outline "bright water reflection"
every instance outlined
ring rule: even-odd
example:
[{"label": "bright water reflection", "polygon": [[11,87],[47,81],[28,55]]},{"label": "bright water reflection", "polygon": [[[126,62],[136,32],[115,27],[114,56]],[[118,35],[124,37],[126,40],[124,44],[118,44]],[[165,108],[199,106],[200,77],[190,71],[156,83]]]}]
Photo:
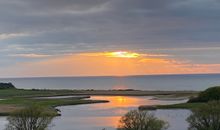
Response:
[{"label": "bright water reflection", "polygon": [[[151,100],[152,97],[140,97],[118,96],[95,96],[91,98],[94,99],[102,99],[111,101],[109,103],[93,104],[87,105],[69,106],[59,107],[62,113],[62,116],[55,119],[53,123],[55,125],[52,130],[100,130],[103,128],[107,128],[107,130],[115,130],[118,124],[118,121],[122,115],[123,115],[130,110],[135,109],[140,105],[144,105],[167,104],[171,104],[176,103],[185,102],[185,100],[175,101],[169,101]],[[185,110],[160,110],[155,112],[156,116],[157,116],[170,122],[171,126],[168,130],[177,130],[176,128],[178,128],[178,130],[185,130],[187,129],[187,124],[184,119],[188,116],[189,111]]]}]

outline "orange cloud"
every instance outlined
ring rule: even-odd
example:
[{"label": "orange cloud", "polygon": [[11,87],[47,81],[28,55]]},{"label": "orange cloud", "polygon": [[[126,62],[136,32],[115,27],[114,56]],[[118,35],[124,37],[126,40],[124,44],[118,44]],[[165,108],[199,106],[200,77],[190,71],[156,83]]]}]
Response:
[{"label": "orange cloud", "polygon": [[117,51],[113,52],[109,52],[95,53],[83,53],[78,55],[85,56],[103,56],[108,57],[123,58],[137,58],[141,56],[141,54],[133,52],[123,51]]},{"label": "orange cloud", "polygon": [[140,54],[137,57],[129,58],[121,56],[109,57],[103,53],[84,53],[80,54],[76,54],[68,55],[60,57],[50,57],[41,61],[25,63],[20,64],[0,72],[5,72],[19,75],[24,76],[93,76],[112,75],[116,75],[120,76],[125,75],[136,75],[157,74],[176,74],[199,73],[215,73],[220,72],[220,64],[193,64],[189,62],[175,60],[168,57],[147,57],[146,55]]}]

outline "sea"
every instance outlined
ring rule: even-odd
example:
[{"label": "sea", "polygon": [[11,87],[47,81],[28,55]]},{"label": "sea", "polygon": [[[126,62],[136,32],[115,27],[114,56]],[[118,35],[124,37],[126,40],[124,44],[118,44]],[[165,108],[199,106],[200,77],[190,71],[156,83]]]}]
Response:
[{"label": "sea", "polygon": [[199,91],[207,89],[209,87],[216,86],[220,85],[220,74],[183,74],[181,75],[152,75],[130,76],[116,76],[82,77],[40,77],[18,78],[0,78],[0,82],[10,82],[14,84],[18,88],[31,89],[35,88],[36,89],[97,89],[101,90],[124,89],[147,90],[170,90],[174,91],[179,90],[192,90]]}]

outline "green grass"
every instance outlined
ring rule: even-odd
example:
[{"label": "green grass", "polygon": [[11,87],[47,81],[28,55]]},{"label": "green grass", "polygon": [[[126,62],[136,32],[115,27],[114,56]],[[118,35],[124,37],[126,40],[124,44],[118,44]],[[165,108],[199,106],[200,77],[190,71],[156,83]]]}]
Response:
[{"label": "green grass", "polygon": [[190,109],[197,108],[205,104],[206,103],[180,103],[180,104],[166,105],[157,105],[156,108],[159,109]]},{"label": "green grass", "polygon": [[207,89],[206,90],[199,93],[198,96],[195,97],[190,99],[189,101],[190,103],[197,102],[204,102],[215,101],[220,100],[220,86],[215,86],[217,87],[211,87]]},{"label": "green grass", "polygon": [[33,90],[17,89],[4,89],[0,90],[0,98],[16,97],[32,97],[47,96],[52,96],[65,95],[69,95],[74,94],[75,91],[71,90]]},{"label": "green grass", "polygon": [[[72,105],[84,104],[99,103],[104,103],[109,101],[101,100],[89,100],[77,99],[71,98],[55,99],[39,99],[23,98],[10,98],[5,100],[0,100],[0,106],[3,105],[10,105],[15,107],[20,108],[26,107],[34,105],[38,106],[45,107],[54,111],[55,113],[55,107],[59,106]],[[11,113],[0,112],[0,115],[6,115]]]},{"label": "green grass", "polygon": [[55,99],[38,99],[22,98],[9,98],[11,99],[2,100],[0,101],[0,105],[9,105],[24,106],[37,105],[47,107],[52,107],[67,105],[73,105],[89,103],[92,103],[107,102],[103,100],[89,100],[75,99],[71,98]]},{"label": "green grass", "polygon": [[190,109],[188,110],[198,108],[204,105],[205,104],[207,103],[180,103],[178,104],[164,105],[147,106],[140,106],[139,109],[142,110],[150,110],[165,109]]}]

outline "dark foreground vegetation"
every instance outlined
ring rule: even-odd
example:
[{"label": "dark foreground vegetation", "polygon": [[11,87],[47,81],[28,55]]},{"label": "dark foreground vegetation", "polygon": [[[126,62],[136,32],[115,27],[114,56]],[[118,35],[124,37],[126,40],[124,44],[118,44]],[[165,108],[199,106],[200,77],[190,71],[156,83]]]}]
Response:
[{"label": "dark foreground vegetation", "polygon": [[189,124],[189,129],[187,130],[220,130],[220,101],[211,101],[197,108],[192,109],[192,113],[191,114],[187,119],[187,120]]},{"label": "dark foreground vegetation", "polygon": [[46,130],[49,126],[52,120],[56,115],[53,111],[48,110],[48,108],[43,108],[45,107],[33,105],[20,110],[18,110],[12,113],[11,114],[7,119],[8,121],[8,123],[5,129],[6,130]]},{"label": "dark foreground vegetation", "polygon": [[161,120],[154,116],[155,115],[146,111],[143,111],[133,110],[122,116],[119,122],[119,126],[118,126],[117,130],[166,130],[168,127],[169,126],[168,123],[162,120]]},{"label": "dark foreground vegetation", "polygon": [[190,103],[203,102],[215,101],[220,100],[220,86],[216,86],[218,87],[213,87],[209,88],[202,92],[201,91],[197,97],[195,97],[191,98],[188,102]]}]

